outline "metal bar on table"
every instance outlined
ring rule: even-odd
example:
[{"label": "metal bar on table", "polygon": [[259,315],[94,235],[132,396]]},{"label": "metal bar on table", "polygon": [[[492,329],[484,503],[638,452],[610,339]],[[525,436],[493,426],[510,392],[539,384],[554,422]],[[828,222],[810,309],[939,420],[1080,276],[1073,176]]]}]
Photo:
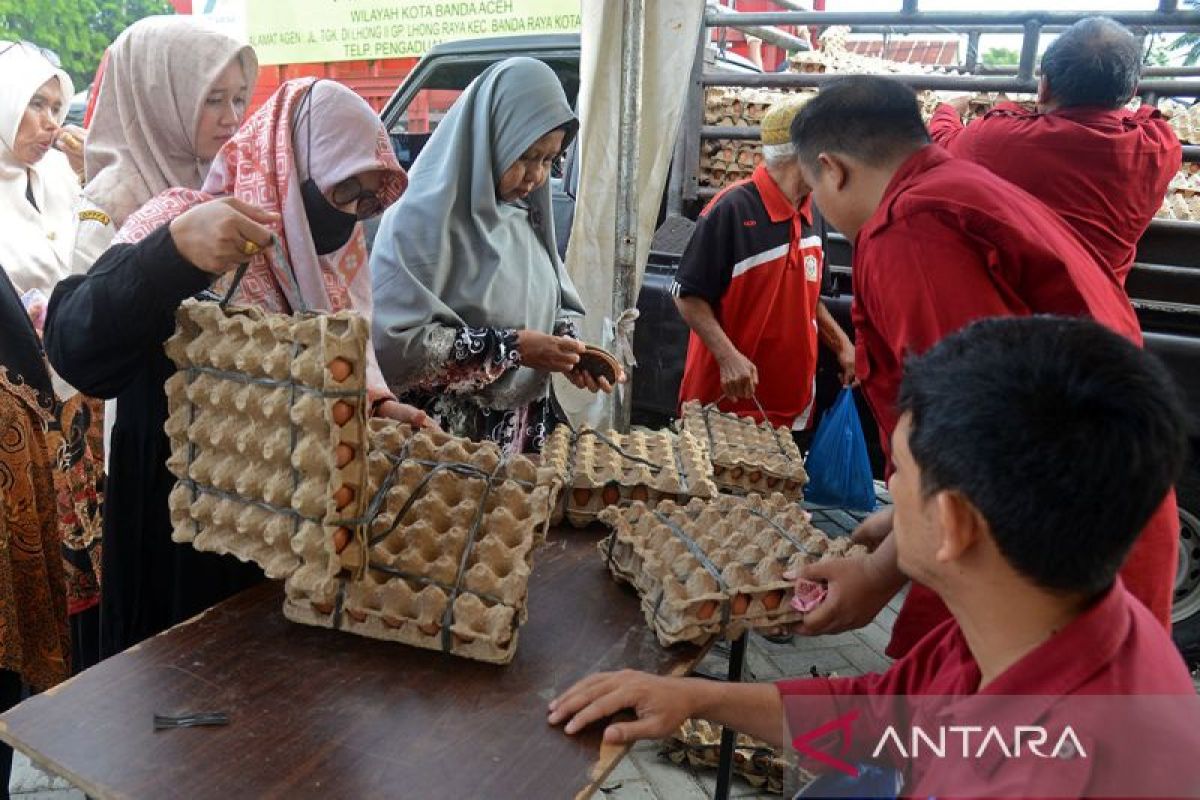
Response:
[{"label": "metal bar on table", "polygon": [[[640,125],[642,106],[643,48],[645,25],[645,0],[625,0],[624,7],[621,74],[621,117],[618,136],[617,197],[615,236],[616,240],[612,295],[611,318],[614,323],[625,310],[637,306],[637,238],[639,203],[637,184],[640,149]],[[632,399],[627,389],[612,393],[612,424],[617,431],[628,431]]]},{"label": "metal bar on table", "polygon": [[[737,732],[725,725],[722,732],[714,800],[727,800],[731,786],[733,761]],[[732,683],[741,681],[749,633],[747,630],[731,642],[727,680]]]},{"label": "metal bar on table", "polygon": [[[735,24],[768,25],[814,25],[818,26],[841,25],[855,26],[864,25],[891,26],[911,23],[934,27],[980,27],[1011,26],[1020,30],[1030,18],[1045,26],[1068,26],[1095,14],[1091,12],[1000,11],[979,12],[957,11],[908,13],[902,12],[786,12],[722,12],[705,14],[705,24],[711,27]],[[1200,27],[1200,12],[1177,10],[1169,13],[1155,11],[1135,12],[1109,12],[1104,15],[1128,27],[1152,27],[1159,30],[1185,30]]]},{"label": "metal bar on table", "polygon": [[1032,80],[1037,57],[1041,26],[1037,21],[1031,20],[1024,25],[1024,36],[1021,49],[1017,75],[1018,79],[1025,81]]}]

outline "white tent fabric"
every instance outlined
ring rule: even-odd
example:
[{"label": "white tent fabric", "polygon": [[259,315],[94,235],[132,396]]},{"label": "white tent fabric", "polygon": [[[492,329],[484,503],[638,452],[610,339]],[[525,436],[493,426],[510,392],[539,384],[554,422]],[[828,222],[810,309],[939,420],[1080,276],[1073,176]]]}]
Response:
[{"label": "white tent fabric", "polygon": [[[578,196],[566,265],[588,312],[581,332],[585,340],[613,348],[611,328],[617,192],[618,135],[621,109],[621,60],[624,4],[603,0],[582,0],[582,61],[578,112],[582,122],[579,142],[581,170]],[[643,87],[637,191],[640,201],[637,229],[637,283],[641,283],[690,78],[691,62],[705,8],[699,0],[645,0]],[[575,424],[605,425],[609,419],[605,400],[575,389],[558,376],[555,381],[556,395]]]}]

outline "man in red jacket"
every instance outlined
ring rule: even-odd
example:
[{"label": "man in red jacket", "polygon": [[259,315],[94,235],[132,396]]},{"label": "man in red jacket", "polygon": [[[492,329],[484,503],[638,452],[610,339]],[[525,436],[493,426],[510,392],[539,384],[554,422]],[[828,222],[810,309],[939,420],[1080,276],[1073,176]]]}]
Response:
[{"label": "man in red jacket", "polygon": [[1071,26],[1052,43],[1042,57],[1037,112],[1030,112],[1012,103],[1003,103],[965,128],[960,120],[961,107],[941,104],[927,126],[934,141],[956,156],[976,162],[1031,193],[1057,212],[1123,284],[1133,264],[1137,243],[1161,205],[1168,185],[1181,166],[1181,146],[1171,126],[1153,106],[1142,106],[1133,113],[1124,108],[1137,86],[1140,74],[1140,52],[1134,36],[1120,24],[1103,17],[1090,17]]},{"label": "man in red jacket", "polygon": [[[979,165],[949,156],[940,146],[930,144],[912,91],[893,79],[854,75],[830,85],[797,116],[791,130],[805,178],[824,217],[855,242],[853,271],[856,372],[879,426],[886,455],[897,420],[896,400],[904,358],[922,352],[971,321],[985,317],[1048,314],[1090,317],[1140,345],[1141,333],[1129,301],[1111,273],[1100,266],[1062,219],[1031,195]],[[828,583],[828,600],[806,617],[801,630],[815,635],[862,626],[870,621],[907,580],[897,567],[895,542],[888,536],[868,558],[830,561],[811,566],[803,577]],[[1172,491],[1134,546],[1121,574],[1128,588],[1168,628],[1178,544],[1178,520]],[[901,656],[950,614],[931,590],[914,582],[895,625],[888,655]],[[864,522],[864,533],[884,534],[891,529],[891,511],[885,509]],[[1031,503],[1040,487],[1029,485]]]},{"label": "man in red jacket", "polygon": [[[1116,572],[1144,524],[1178,475],[1186,453],[1185,415],[1179,392],[1159,361],[1095,322],[1054,317],[1009,318],[976,322],[908,362],[900,395],[901,419],[893,437],[895,470],[890,480],[901,568],[936,589],[954,613],[884,673],[842,678],[805,678],[762,684],[655,676],[629,671],[587,676],[550,703],[549,721],[571,734],[626,707],[638,717],[608,724],[603,740],[614,745],[669,735],[688,717],[705,718],[777,744],[837,720],[845,723],[840,760],[884,760],[905,774],[904,797],[1125,797],[1194,795],[1200,729],[1195,691],[1180,656],[1160,624],[1123,586]],[[889,727],[929,731],[964,722],[994,724],[1014,721],[1056,731],[1077,723],[1080,749],[1051,759],[990,751],[987,759],[917,757],[888,748],[880,758],[872,746]],[[815,798],[876,796],[848,793],[811,793]]]}]

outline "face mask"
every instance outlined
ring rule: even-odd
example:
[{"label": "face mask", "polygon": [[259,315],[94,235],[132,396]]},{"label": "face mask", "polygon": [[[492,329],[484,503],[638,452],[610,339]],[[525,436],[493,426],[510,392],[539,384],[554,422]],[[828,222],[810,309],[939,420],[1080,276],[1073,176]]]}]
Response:
[{"label": "face mask", "polygon": [[313,179],[309,178],[302,183],[301,192],[307,219],[314,244],[318,255],[326,255],[332,253],[346,245],[352,236],[358,220],[356,214],[342,211],[331,204],[318,187]]}]

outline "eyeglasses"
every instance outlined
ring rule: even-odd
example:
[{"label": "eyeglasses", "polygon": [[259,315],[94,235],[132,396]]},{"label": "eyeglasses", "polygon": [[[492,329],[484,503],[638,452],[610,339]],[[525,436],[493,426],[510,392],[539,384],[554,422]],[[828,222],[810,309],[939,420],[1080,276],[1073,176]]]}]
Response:
[{"label": "eyeglasses", "polygon": [[340,207],[356,201],[356,216],[361,220],[373,217],[382,210],[382,203],[376,192],[364,187],[361,182],[355,175],[340,182],[333,187],[331,194],[333,202]]},{"label": "eyeglasses", "polygon": [[19,46],[23,47],[37,53],[47,60],[51,65],[57,69],[61,69],[62,65],[59,57],[55,52],[47,48],[42,47],[31,42],[23,41],[7,42],[0,46],[0,55],[2,55],[14,47]]}]

